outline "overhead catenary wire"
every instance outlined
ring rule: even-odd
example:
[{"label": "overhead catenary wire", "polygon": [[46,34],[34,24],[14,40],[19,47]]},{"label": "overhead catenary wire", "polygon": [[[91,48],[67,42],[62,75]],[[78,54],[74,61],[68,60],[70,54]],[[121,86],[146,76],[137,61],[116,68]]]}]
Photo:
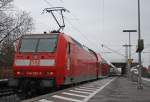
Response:
[{"label": "overhead catenary wire", "polygon": [[106,48],[115,53],[123,57],[125,57],[125,55],[115,50],[108,47],[107,45],[101,44],[101,46]]},{"label": "overhead catenary wire", "polygon": [[[75,26],[68,20],[70,19],[66,19],[68,22],[72,27],[72,29],[73,29],[79,33],[80,33],[80,35],[84,37],[85,41],[86,39],[93,47],[93,45],[98,48],[99,47],[95,45],[95,43],[88,39],[88,37]],[[66,18],[66,17],[65,16],[65,18]]]},{"label": "overhead catenary wire", "polygon": [[[64,17],[69,24],[71,25],[71,29],[75,30],[77,33],[78,31],[77,35],[78,33],[82,36],[83,36],[84,39],[90,43],[90,45],[94,46],[98,49],[100,50],[100,47],[96,46],[96,45],[92,40],[88,40],[90,39],[86,36],[87,32],[86,34],[81,31],[79,30],[81,29],[79,29],[74,25],[72,23],[67,17]],[[112,49],[108,47],[106,48],[108,49],[115,53],[124,57],[126,56],[124,55],[119,52]],[[102,28],[104,31],[104,0],[103,0],[103,4],[102,2],[103,8],[103,12],[102,17],[103,15],[102,19],[103,25],[102,23],[103,28]],[[43,1],[46,2],[49,6],[53,7],[53,5],[49,2],[46,0]]]},{"label": "overhead catenary wire", "polygon": [[[96,43],[94,43],[90,40],[87,38],[85,34],[82,33],[84,32],[82,32],[76,27],[72,24],[68,18],[64,17],[72,27],[72,29],[73,29],[79,33],[80,33],[80,36],[81,34],[84,38],[85,39],[93,46],[93,45],[97,48],[99,49],[99,47],[94,44]],[[53,7],[53,5],[49,2],[46,0],[43,1],[49,5],[49,6]]]},{"label": "overhead catenary wire", "polygon": [[54,6],[49,2],[47,0],[43,0],[45,3],[52,7]]}]

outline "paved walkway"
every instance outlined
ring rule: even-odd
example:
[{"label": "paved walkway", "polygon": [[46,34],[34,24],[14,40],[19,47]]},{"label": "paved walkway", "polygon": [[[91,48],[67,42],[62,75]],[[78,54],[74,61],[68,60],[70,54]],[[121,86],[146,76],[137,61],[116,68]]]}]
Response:
[{"label": "paved walkway", "polygon": [[62,90],[56,92],[41,96],[27,100],[22,101],[24,102],[85,102],[89,101],[89,99],[93,97],[96,94],[102,90],[114,80],[117,78],[106,78],[104,79],[95,81],[84,84],[83,84],[73,87]]},{"label": "paved walkway", "polygon": [[143,90],[137,90],[137,83],[135,82],[128,81],[128,79],[123,77],[119,77],[121,78],[118,78],[112,82],[101,91],[98,93],[87,102],[150,102],[150,83],[147,82],[146,85],[144,82],[143,86],[144,86]]}]

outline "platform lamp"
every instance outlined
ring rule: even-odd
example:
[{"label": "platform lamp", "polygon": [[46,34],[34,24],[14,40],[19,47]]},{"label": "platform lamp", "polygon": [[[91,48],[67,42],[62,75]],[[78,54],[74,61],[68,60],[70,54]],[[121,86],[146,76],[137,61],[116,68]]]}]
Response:
[{"label": "platform lamp", "polygon": [[130,71],[131,67],[131,63],[130,63],[132,59],[131,58],[131,40],[130,33],[133,32],[137,32],[137,30],[123,30],[123,32],[128,32],[129,34],[129,45],[125,45],[128,47],[129,47],[129,51],[128,62],[128,78],[131,79],[130,76],[131,78]]}]

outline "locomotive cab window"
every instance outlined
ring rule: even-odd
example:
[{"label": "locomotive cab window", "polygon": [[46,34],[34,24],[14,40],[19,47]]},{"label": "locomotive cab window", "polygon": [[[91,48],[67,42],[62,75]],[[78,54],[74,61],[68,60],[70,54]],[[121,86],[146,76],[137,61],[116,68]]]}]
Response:
[{"label": "locomotive cab window", "polygon": [[54,52],[56,48],[56,45],[57,39],[53,39],[55,38],[51,39],[40,39],[39,41],[38,48],[37,52]]},{"label": "locomotive cab window", "polygon": [[55,52],[57,44],[57,36],[54,36],[50,37],[52,36],[44,37],[40,36],[36,37],[38,36],[33,36],[30,38],[29,39],[29,35],[28,37],[22,39],[21,43],[20,52]]},{"label": "locomotive cab window", "polygon": [[22,39],[21,43],[20,52],[35,52],[36,46],[38,42],[38,39]]}]

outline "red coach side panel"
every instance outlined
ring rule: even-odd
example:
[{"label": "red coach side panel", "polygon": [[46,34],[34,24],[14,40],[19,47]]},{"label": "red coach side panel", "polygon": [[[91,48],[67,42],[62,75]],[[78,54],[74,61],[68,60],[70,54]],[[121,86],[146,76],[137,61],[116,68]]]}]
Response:
[{"label": "red coach side panel", "polygon": [[68,74],[72,82],[79,82],[88,80],[92,79],[96,79],[97,75],[97,58],[95,54],[87,48],[86,48],[79,43],[75,40],[67,36],[65,38],[67,39],[69,44],[70,44],[70,69],[65,72],[68,72]]},{"label": "red coach side panel", "polygon": [[109,66],[106,60],[102,59],[102,76],[108,76],[109,74]]},{"label": "red coach side panel", "polygon": [[100,78],[101,78],[102,74],[102,58],[100,54],[97,54],[98,60],[97,65],[98,63],[97,73],[97,77]]}]

